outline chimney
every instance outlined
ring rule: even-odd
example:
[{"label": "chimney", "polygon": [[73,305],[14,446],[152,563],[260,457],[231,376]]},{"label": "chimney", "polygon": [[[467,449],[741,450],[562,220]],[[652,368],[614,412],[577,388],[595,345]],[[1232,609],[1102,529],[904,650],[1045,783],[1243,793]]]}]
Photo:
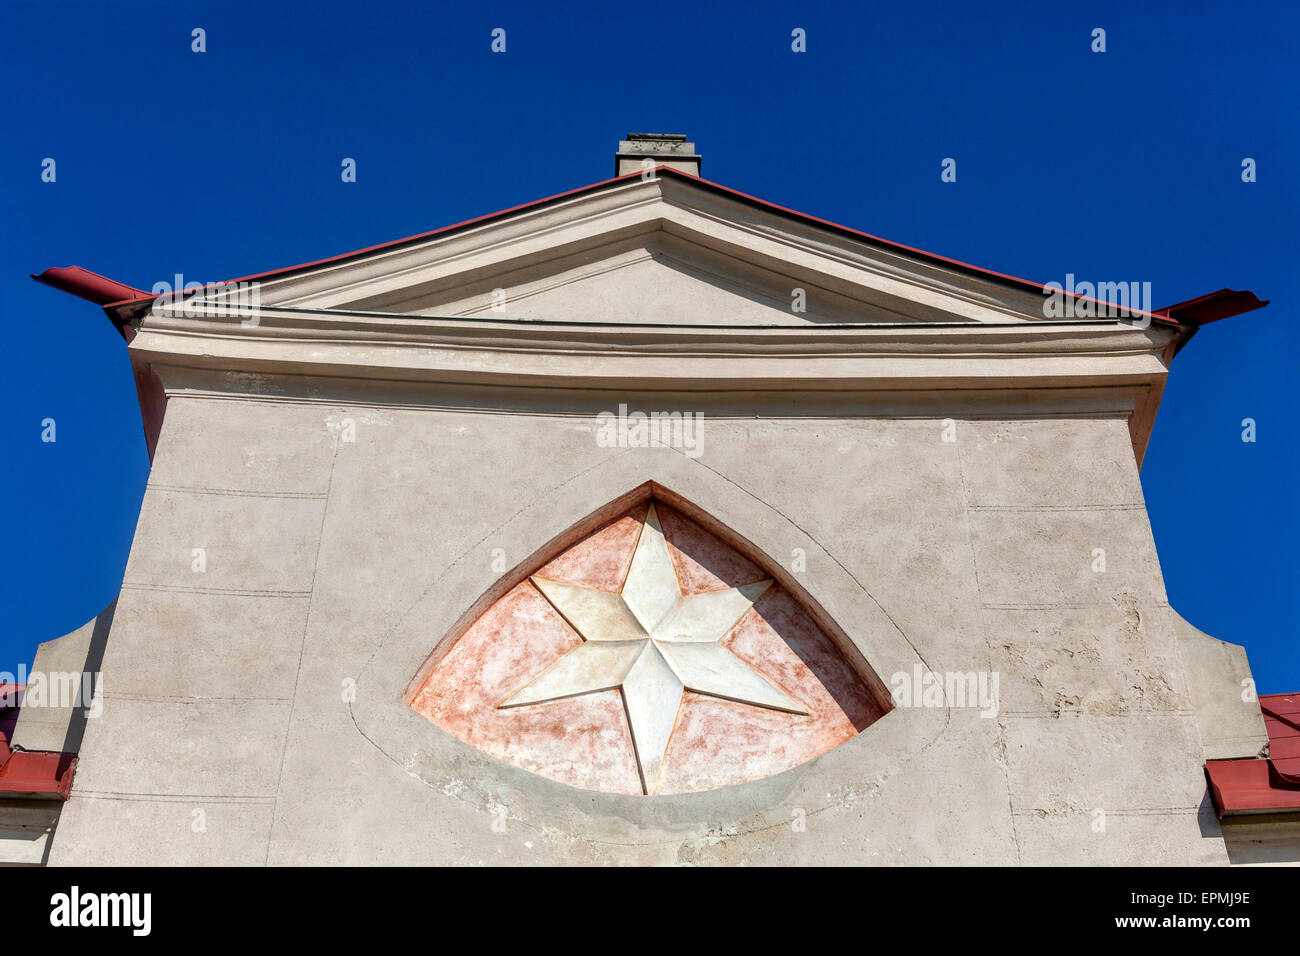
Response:
[{"label": "chimney", "polygon": [[[616,161],[615,175],[619,176],[662,165],[699,177],[701,173],[702,157],[695,152],[695,143],[687,142],[685,134],[628,133],[625,141],[620,141]],[[649,161],[648,166],[642,165],[645,160]]]}]

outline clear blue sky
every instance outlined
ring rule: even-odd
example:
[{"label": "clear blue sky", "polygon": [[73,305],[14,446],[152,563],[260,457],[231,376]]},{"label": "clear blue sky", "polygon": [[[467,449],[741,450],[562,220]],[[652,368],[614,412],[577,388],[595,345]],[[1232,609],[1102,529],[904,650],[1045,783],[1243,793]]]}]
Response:
[{"label": "clear blue sky", "polygon": [[[28,273],[74,263],[147,290],[181,272],[187,280],[216,281],[306,261],[437,227],[609,177],[616,142],[627,130],[684,131],[701,147],[705,178],[872,233],[1021,277],[1151,281],[1159,306],[1225,287],[1253,289],[1272,306],[1204,329],[1175,362],[1142,476],[1171,603],[1202,630],[1247,646],[1261,692],[1300,690],[1297,612],[1296,410],[1300,135],[1300,14],[1296,3],[876,3],[520,4],[34,3],[7,1],[0,8],[0,80],[4,96],[0,294],[10,345],[3,351],[4,528],[0,670],[31,660],[36,644],[77,627],[111,600],[121,580],[148,469],[125,347],[97,307],[29,281]],[[958,183],[940,183],[940,160],[958,159]],[[340,182],[341,158],[358,160],[358,182]],[[489,52],[492,28],[507,30],[506,54]],[[807,53],[790,52],[792,28],[807,30]],[[207,53],[191,53],[192,28],[207,30]],[[39,441],[45,417],[57,420],[57,444]],[[1257,160],[1258,182],[1241,182],[1242,158]],[[1093,28],[1107,30],[1107,52],[1090,52]],[[1241,442],[1241,420],[1256,419],[1258,441]],[[40,181],[43,158],[56,159],[57,182]]]}]

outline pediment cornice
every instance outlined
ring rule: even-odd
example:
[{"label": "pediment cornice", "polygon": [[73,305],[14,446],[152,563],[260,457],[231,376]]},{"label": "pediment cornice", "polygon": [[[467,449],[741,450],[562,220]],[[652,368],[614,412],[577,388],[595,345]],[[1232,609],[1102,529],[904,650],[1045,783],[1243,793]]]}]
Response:
[{"label": "pediment cornice", "polygon": [[753,271],[784,287],[787,302],[791,288],[809,286],[837,298],[837,320],[857,308],[857,320],[1008,322],[1041,320],[1043,295],[839,232],[830,226],[788,215],[704,187],[687,177],[661,175],[646,182],[635,176],[536,207],[527,207],[489,221],[380,248],[258,281],[263,305],[410,313],[471,314],[479,310],[473,295],[485,296],[500,278],[563,272],[635,244],[669,243],[727,263],[738,276]]},{"label": "pediment cornice", "polygon": [[143,359],[163,365],[418,381],[466,381],[517,386],[702,388],[723,383],[740,388],[891,388],[929,386],[1134,383],[1163,380],[1165,367],[1159,355],[1172,333],[1159,327],[1140,329],[1114,322],[795,326],[592,325],[574,322],[494,320],[261,308],[254,326],[243,313],[187,305],[155,307],[130,347]]}]

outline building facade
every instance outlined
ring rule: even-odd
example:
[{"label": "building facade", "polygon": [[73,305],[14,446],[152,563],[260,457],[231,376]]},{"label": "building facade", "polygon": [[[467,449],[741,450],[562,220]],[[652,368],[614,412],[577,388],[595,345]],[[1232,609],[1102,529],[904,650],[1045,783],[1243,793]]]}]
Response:
[{"label": "building facade", "polygon": [[1103,317],[1082,298],[1069,318],[1049,318],[1043,287],[916,251],[769,204],[699,179],[700,158],[684,137],[629,136],[620,146],[615,179],[421,236],[184,295],[155,297],[76,269],[50,270],[43,280],[102,304],[129,344],[153,466],[120,595],[102,622],[102,713],[86,723],[71,791],[46,852],[50,864],[1204,864],[1295,859],[1295,824],[1272,807],[1272,836],[1237,839],[1207,784],[1207,760],[1267,761],[1268,736],[1243,650],[1199,633],[1169,607],[1138,474],[1172,358],[1201,323],[1260,305],[1253,295],[1226,291],[1151,312]]}]

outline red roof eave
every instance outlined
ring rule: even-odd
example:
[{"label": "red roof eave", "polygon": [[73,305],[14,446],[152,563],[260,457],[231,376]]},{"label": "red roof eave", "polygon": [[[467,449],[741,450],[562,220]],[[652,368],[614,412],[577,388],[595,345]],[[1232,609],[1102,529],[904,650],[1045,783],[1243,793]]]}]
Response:
[{"label": "red roof eave", "polygon": [[148,293],[75,265],[67,267],[52,267],[39,274],[31,274],[34,280],[104,306],[153,297]]},{"label": "red roof eave", "polygon": [[1300,812],[1300,784],[1285,780],[1268,758],[1207,760],[1206,771],[1212,796],[1219,817],[1244,814]]},{"label": "red roof eave", "polygon": [[47,798],[68,799],[77,760],[77,754],[60,752],[12,750],[10,744],[21,706],[25,684],[0,683],[0,798]]},{"label": "red roof eave", "polygon": [[1269,739],[1269,757],[1211,760],[1206,762],[1206,772],[1213,800],[1219,817],[1248,814],[1300,812],[1300,694],[1261,695],[1259,702]]},{"label": "red roof eave", "polygon": [[0,767],[0,797],[23,797],[68,799],[78,755],[67,753],[39,751],[15,751]]}]

